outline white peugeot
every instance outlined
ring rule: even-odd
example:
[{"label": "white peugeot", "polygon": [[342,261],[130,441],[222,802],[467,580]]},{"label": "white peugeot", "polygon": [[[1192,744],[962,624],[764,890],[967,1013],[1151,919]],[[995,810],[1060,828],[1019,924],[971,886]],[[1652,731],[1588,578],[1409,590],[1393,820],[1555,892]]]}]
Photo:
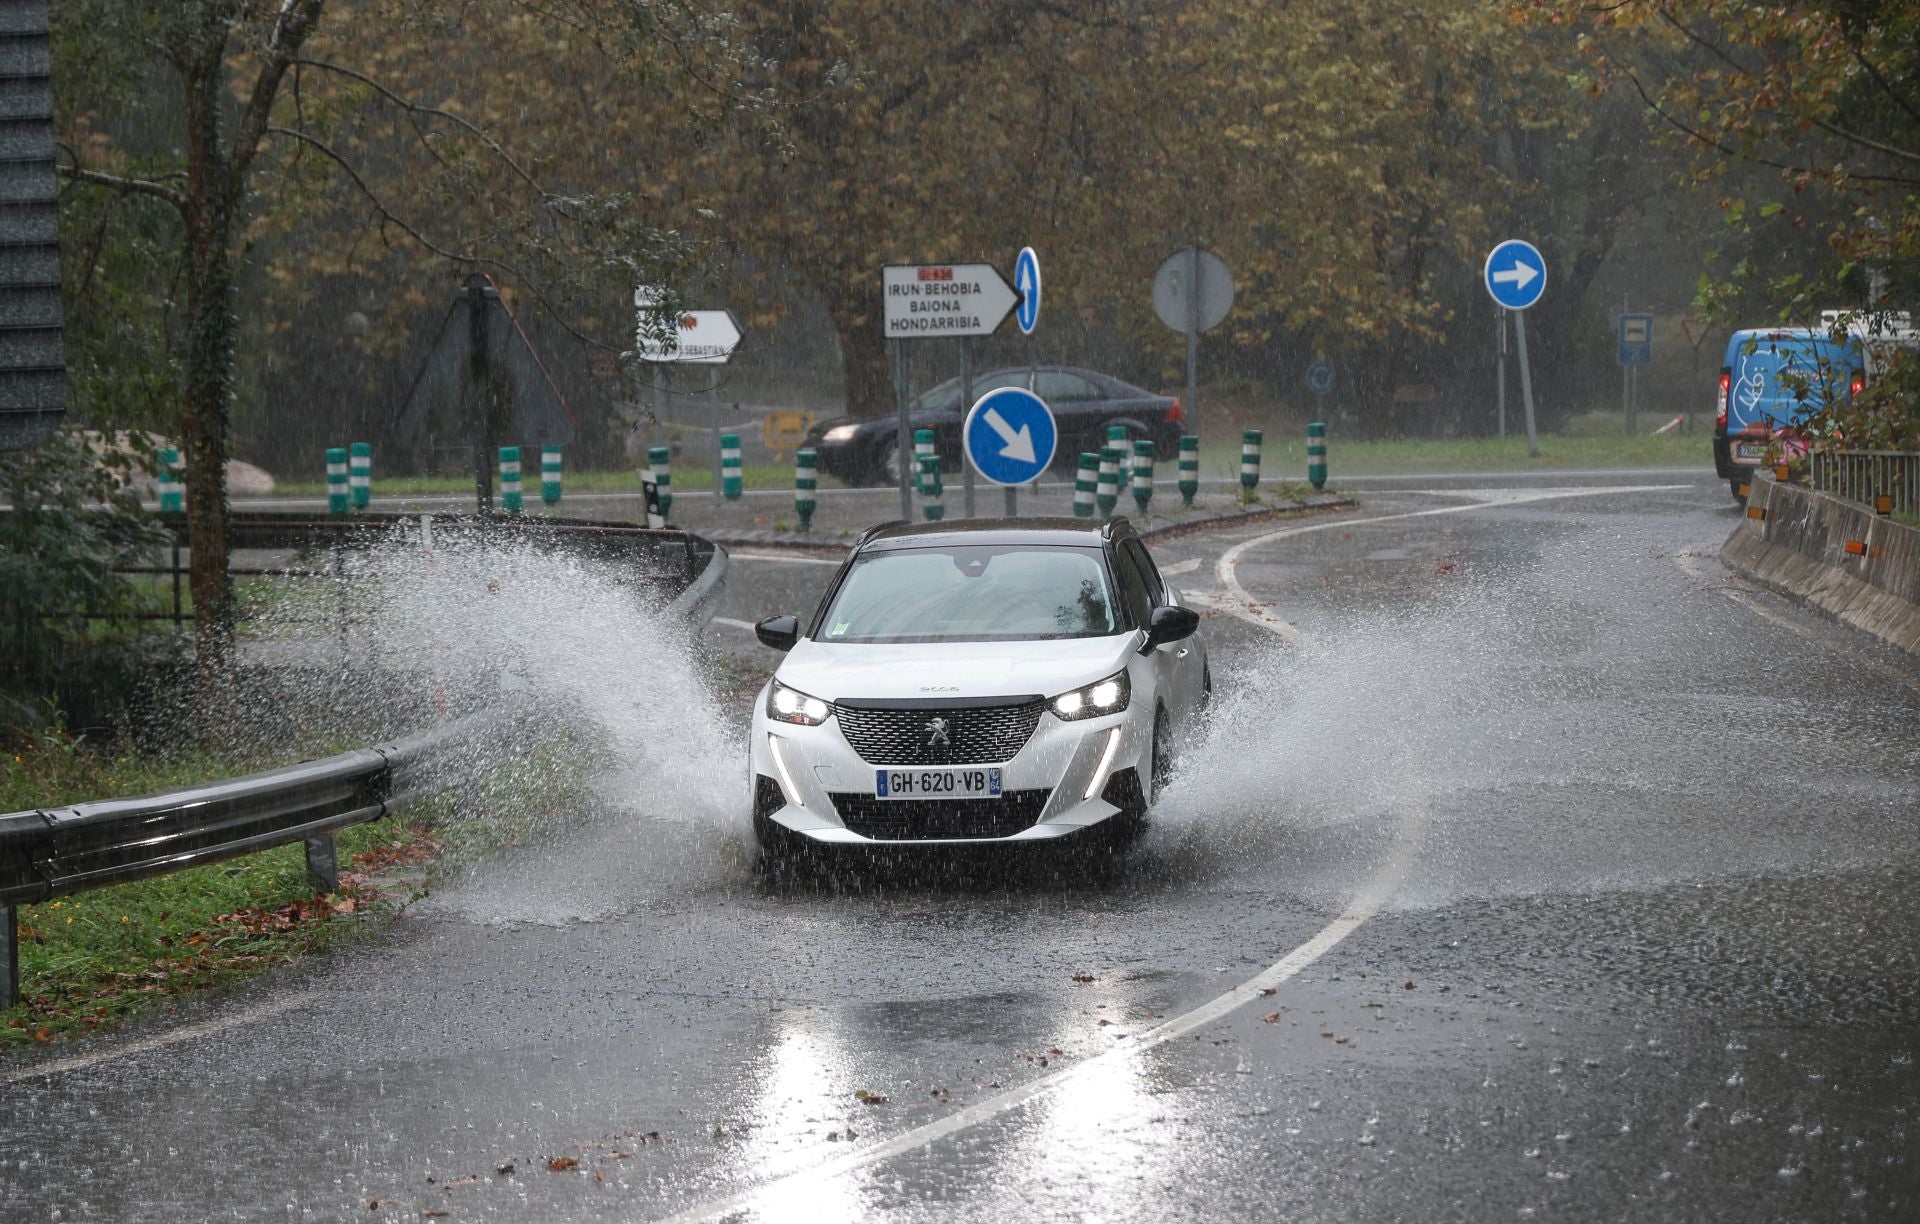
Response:
[{"label": "white peugeot", "polygon": [[1122,838],[1136,831],[1169,775],[1176,746],[1194,734],[1211,685],[1197,617],[1162,580],[1144,545],[1124,518],[1097,525],[1069,519],[883,525],[864,534],[830,584],[809,626],[790,615],[771,616],[756,627],[762,643],[788,653],[757,701],[750,746],[753,824],[761,845],[774,855],[808,843],[1038,842],[1101,829]]}]

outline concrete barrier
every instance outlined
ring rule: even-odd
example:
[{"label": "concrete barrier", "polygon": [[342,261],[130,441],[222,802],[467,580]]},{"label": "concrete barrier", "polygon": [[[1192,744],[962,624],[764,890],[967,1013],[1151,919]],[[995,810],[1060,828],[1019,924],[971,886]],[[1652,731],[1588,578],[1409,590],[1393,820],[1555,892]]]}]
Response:
[{"label": "concrete barrier", "polygon": [[1759,585],[1809,605],[1910,652],[1920,655],[1920,530],[1877,515],[1867,506],[1797,486],[1778,483],[1765,473],[1755,473],[1745,517],[1723,547],[1722,558],[1736,572]]}]

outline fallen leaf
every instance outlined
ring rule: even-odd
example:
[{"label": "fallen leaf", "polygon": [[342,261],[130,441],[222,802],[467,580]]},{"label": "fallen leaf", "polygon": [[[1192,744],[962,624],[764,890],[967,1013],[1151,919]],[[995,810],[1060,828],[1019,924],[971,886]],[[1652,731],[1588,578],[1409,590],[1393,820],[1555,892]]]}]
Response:
[{"label": "fallen leaf", "polygon": [[501,1176],[508,1176],[514,1173],[515,1169],[515,1165],[510,1162],[497,1166],[496,1173]]},{"label": "fallen leaf", "polygon": [[1334,1033],[1330,1030],[1323,1030],[1318,1034],[1323,1038],[1330,1038],[1334,1036]]},{"label": "fallen leaf", "polygon": [[1062,1055],[1063,1051],[1057,1047],[1049,1047],[1047,1053],[1051,1056],[1057,1057]]},{"label": "fallen leaf", "polygon": [[550,1172],[561,1172],[576,1168],[581,1164],[578,1158],[569,1154],[552,1158],[547,1165]]},{"label": "fallen leaf", "polygon": [[450,1213],[444,1210],[428,1209],[424,1209],[421,1214],[425,1218],[439,1218],[448,1216]]},{"label": "fallen leaf", "polygon": [[1114,1023],[1109,1019],[1103,1018],[1098,1021],[1098,1026],[1108,1026]]},{"label": "fallen leaf", "polygon": [[855,1091],[856,1099],[870,1106],[881,1105],[889,1102],[889,1097],[882,1093],[871,1092],[864,1089]]},{"label": "fallen leaf", "polygon": [[603,1172],[596,1170],[594,1174],[594,1181],[600,1183],[604,1183],[605,1180]]},{"label": "fallen leaf", "polygon": [[1271,997],[1277,993],[1277,987],[1267,987],[1260,990],[1261,997]]},{"label": "fallen leaf", "polygon": [[1267,1024],[1276,1024],[1281,1018],[1281,1012],[1275,1011],[1262,1016],[1263,1022]]},{"label": "fallen leaf", "polygon": [[1081,973],[1072,976],[1072,980],[1076,983],[1085,984],[1094,982],[1096,979],[1093,975]]},{"label": "fallen leaf", "polygon": [[1416,989],[1415,984],[1411,979],[1403,983],[1403,989],[1408,990]]},{"label": "fallen leaf", "polygon": [[634,1157],[634,1153],[630,1151],[615,1150],[610,1153],[613,1158],[620,1159],[626,1159]]}]

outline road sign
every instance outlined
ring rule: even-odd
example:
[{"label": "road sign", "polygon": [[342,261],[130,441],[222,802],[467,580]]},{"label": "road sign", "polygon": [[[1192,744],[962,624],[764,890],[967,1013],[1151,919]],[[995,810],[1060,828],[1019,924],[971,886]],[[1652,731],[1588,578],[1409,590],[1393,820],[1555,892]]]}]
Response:
[{"label": "road sign", "polygon": [[1309,366],[1305,379],[1308,389],[1317,395],[1323,396],[1332,393],[1336,383],[1336,376],[1334,367],[1330,361],[1320,360]]},{"label": "road sign", "polygon": [[1543,294],[1546,281],[1546,266],[1543,256],[1533,245],[1523,240],[1511,239],[1499,244],[1489,253],[1483,271],[1485,286],[1497,304],[1512,310],[1524,310],[1535,304]]},{"label": "road sign", "polygon": [[721,365],[726,363],[743,338],[742,327],[730,310],[696,310],[681,314],[671,334],[663,335],[648,326],[651,305],[650,290],[643,288],[636,291],[636,351],[641,360],[657,363]]},{"label": "road sign", "polygon": [[991,334],[1014,308],[1019,298],[993,266],[980,263],[936,265],[895,265],[883,267],[884,332],[888,339],[917,339]]},{"label": "road sign", "polygon": [[1051,462],[1057,445],[1057,428],[1052,413],[1042,399],[1024,388],[1012,387],[989,391],[974,404],[964,422],[962,436],[964,449],[973,466],[986,480],[1006,487],[1027,484],[1043,474]]},{"label": "road sign", "polygon": [[1042,287],[1040,269],[1037,255],[1031,247],[1024,247],[1016,258],[1014,274],[1015,287],[1020,296],[1020,301],[1016,309],[1016,321],[1022,332],[1029,335],[1035,330],[1041,303]]},{"label": "road sign", "polygon": [[1218,325],[1230,311],[1234,298],[1234,287],[1228,267],[1220,257],[1205,249],[1187,248],[1171,254],[1157,269],[1152,289],[1153,306],[1159,319],[1173,330],[1205,332]]},{"label": "road sign", "polygon": [[1618,362],[1623,365],[1645,365],[1650,363],[1652,354],[1653,315],[1647,314],[1623,314],[1618,317],[1617,329],[1618,345]]},{"label": "road sign", "polygon": [[763,420],[763,440],[768,448],[778,453],[790,452],[799,447],[816,419],[811,411],[792,409],[776,409],[767,413]]}]

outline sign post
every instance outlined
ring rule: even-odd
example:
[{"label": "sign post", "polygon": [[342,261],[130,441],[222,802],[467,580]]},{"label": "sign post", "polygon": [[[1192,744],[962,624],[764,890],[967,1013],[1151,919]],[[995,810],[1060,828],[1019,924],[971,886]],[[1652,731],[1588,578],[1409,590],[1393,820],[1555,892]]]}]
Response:
[{"label": "sign post", "polygon": [[[1023,334],[1028,337],[1029,375],[1027,389],[1037,395],[1037,362],[1031,337],[1037,325],[1041,303],[1042,283],[1037,253],[1029,246],[1021,249],[1016,258],[1014,277],[1015,287],[1020,296],[1015,312],[1016,322]],[[1010,485],[1005,491],[1005,512],[1009,518],[1017,515],[1018,489]],[[972,400],[970,383],[963,398],[964,403]]]},{"label": "sign post", "polygon": [[712,444],[713,492],[716,501],[724,499],[719,410],[717,396],[719,366],[726,364],[743,339],[743,327],[730,310],[692,310],[680,315],[671,334],[661,334],[658,328],[648,329],[646,314],[657,300],[654,290],[643,286],[635,291],[637,356],[654,364],[655,419],[660,418],[665,387],[665,364],[689,364],[709,366],[706,399]]},{"label": "sign post", "polygon": [[1216,254],[1196,246],[1177,251],[1162,262],[1153,280],[1152,299],[1156,314],[1165,325],[1186,335],[1187,344],[1187,396],[1185,404],[1188,430],[1198,435],[1197,404],[1197,335],[1218,325],[1231,310],[1235,291],[1227,265]]},{"label": "sign post", "polygon": [[1623,303],[1623,311],[1617,322],[1617,356],[1623,372],[1623,410],[1627,434],[1635,432],[1637,413],[1637,368],[1650,363],[1652,354],[1653,316],[1645,313],[1628,313]]},{"label": "sign post", "polygon": [[1523,240],[1509,239],[1496,246],[1489,254],[1483,268],[1483,280],[1488,292],[1498,306],[1512,314],[1517,344],[1522,385],[1524,416],[1530,457],[1539,457],[1534,401],[1524,321],[1525,311],[1538,302],[1544,292],[1546,277],[1545,260],[1536,247]]}]

